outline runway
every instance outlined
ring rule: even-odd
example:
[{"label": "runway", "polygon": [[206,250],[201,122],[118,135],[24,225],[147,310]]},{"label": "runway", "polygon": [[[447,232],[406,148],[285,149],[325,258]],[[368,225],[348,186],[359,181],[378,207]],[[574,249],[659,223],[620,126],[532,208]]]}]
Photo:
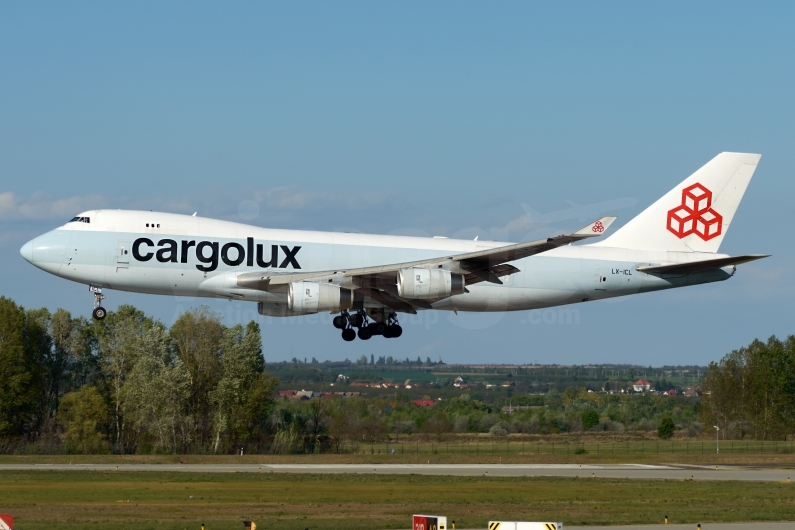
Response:
[{"label": "runway", "polygon": [[[749,522],[747,523],[701,523],[701,530],[792,530],[795,526],[795,522]],[[632,525],[610,526],[589,526],[585,527],[577,526],[568,526],[564,524],[563,530],[585,529],[590,530],[697,530],[697,524],[678,524]]]},{"label": "runway", "polygon": [[446,475],[462,476],[519,477],[571,477],[686,480],[720,480],[782,482],[795,481],[795,468],[771,468],[748,466],[721,466],[618,464],[430,464],[242,464],[77,464],[0,464],[0,471],[23,470],[42,470],[65,471],[85,470],[96,471],[144,471],[222,473],[236,472],[245,473],[302,473],[333,474],[344,473]]}]

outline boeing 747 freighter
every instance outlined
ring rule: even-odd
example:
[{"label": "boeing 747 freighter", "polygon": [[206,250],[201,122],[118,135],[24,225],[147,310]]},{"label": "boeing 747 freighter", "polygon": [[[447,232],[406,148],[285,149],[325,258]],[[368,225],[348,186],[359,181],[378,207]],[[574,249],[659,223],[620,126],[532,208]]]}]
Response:
[{"label": "boeing 747 freighter", "polygon": [[36,267],[60,277],[88,285],[95,299],[93,318],[104,319],[106,312],[102,305],[104,288],[163,295],[211,297],[257,302],[260,315],[293,316],[323,312],[340,313],[332,320],[344,340],[369,339],[375,334],[394,339],[402,334],[397,315],[425,310],[482,311],[528,310],[726,280],[734,275],[737,265],[767,256],[759,255],[730,256],[717,253],[760,159],[758,154],[721,153],[609,237],[587,244],[571,244],[605,235],[615,218],[605,216],[572,233],[532,242],[517,243],[271,229],[186,215],[145,211],[95,210],[80,213],[64,225],[25,243],[20,254]]}]

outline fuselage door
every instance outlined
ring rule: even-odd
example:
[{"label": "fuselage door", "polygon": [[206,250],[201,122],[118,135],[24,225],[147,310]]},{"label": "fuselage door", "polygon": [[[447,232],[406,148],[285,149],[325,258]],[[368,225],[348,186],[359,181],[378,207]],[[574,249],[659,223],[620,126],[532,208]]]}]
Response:
[{"label": "fuselage door", "polygon": [[116,256],[116,260],[117,264],[122,265],[128,265],[130,260],[129,256],[130,250],[130,245],[128,241],[120,241],[117,243]]}]

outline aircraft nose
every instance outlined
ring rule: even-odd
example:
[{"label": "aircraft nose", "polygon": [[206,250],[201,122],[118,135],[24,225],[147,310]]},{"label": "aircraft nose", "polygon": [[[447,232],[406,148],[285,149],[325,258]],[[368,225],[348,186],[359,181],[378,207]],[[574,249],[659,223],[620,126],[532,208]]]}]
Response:
[{"label": "aircraft nose", "polygon": [[33,261],[33,241],[29,241],[21,247],[20,252],[21,255],[26,261],[31,262]]}]

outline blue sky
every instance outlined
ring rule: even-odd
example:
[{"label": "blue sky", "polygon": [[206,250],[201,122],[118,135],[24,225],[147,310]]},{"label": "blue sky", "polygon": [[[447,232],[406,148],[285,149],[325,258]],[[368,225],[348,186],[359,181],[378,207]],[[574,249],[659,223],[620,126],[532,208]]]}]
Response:
[{"label": "blue sky", "polygon": [[[268,361],[293,357],[354,358],[363,354],[442,357],[446,362],[629,362],[641,364],[706,363],[757,338],[793,333],[793,253],[789,229],[793,222],[795,34],[791,31],[794,3],[576,2],[146,3],[5,3],[0,6],[0,268],[0,293],[28,307],[64,308],[88,316],[93,303],[85,287],[52,277],[24,262],[17,251],[25,241],[60,224],[81,210],[100,207],[155,209],[242,221],[263,226],[522,240],[577,228],[584,223],[576,217],[546,226],[528,221],[522,202],[542,213],[622,198],[638,202],[612,211],[622,224],[721,151],[760,152],[764,157],[720,251],[731,253],[773,253],[772,258],[742,267],[730,282],[576,306],[572,321],[557,312],[456,316],[437,312],[405,319],[402,339],[343,343],[324,316],[262,321]],[[109,292],[107,308],[131,302],[169,323],[182,311],[206,302],[232,323],[253,317],[254,305]]]}]

